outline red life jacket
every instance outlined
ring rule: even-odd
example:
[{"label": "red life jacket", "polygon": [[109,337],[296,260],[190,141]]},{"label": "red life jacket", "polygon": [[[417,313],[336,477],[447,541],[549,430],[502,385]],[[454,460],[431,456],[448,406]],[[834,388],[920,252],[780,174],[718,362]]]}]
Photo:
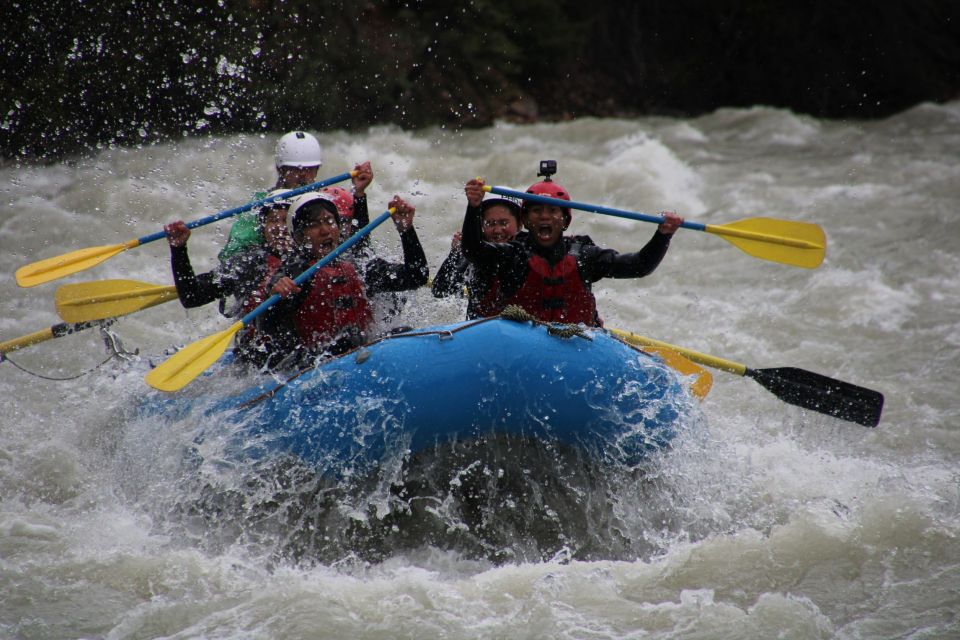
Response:
[{"label": "red life jacket", "polygon": [[368,330],[372,322],[372,313],[363,282],[352,264],[345,261],[336,261],[317,271],[313,278],[311,291],[295,313],[293,320],[299,336],[307,347],[332,343],[341,335],[349,332],[362,334]]},{"label": "red life jacket", "polygon": [[591,290],[580,276],[575,252],[569,252],[552,268],[544,257],[534,254],[528,259],[526,278],[514,295],[501,306],[500,310],[509,305],[518,305],[539,320],[574,324],[581,323],[590,326],[601,326],[596,307],[596,302]]}]

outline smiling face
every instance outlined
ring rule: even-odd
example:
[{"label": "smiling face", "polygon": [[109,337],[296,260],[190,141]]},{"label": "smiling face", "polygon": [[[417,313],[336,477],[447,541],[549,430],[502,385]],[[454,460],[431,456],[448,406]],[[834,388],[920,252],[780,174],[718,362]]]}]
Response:
[{"label": "smiling face", "polygon": [[543,247],[552,247],[561,239],[564,230],[565,222],[562,208],[553,205],[533,204],[524,211],[524,223],[534,242]]},{"label": "smiling face", "polygon": [[506,206],[498,205],[490,207],[483,212],[483,219],[482,223],[484,239],[489,242],[500,243],[504,243],[513,240],[519,229],[517,220]]}]

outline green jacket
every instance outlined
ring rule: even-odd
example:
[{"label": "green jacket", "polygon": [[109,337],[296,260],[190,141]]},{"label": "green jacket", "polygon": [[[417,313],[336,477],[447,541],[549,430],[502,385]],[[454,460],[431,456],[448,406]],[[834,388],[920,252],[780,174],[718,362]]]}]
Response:
[{"label": "green jacket", "polygon": [[[258,217],[260,211],[248,211],[237,215],[229,233],[228,241],[218,255],[220,261],[222,262],[234,255],[254,245],[263,244],[264,240],[261,232]],[[260,200],[266,197],[267,191],[261,191],[254,194],[253,200]]]}]

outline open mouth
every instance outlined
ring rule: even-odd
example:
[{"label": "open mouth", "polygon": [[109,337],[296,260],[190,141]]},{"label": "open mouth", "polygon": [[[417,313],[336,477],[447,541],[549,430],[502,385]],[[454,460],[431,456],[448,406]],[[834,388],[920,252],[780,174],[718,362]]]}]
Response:
[{"label": "open mouth", "polygon": [[535,232],[536,236],[540,239],[546,240],[552,238],[554,231],[553,226],[549,224],[541,224],[536,227]]},{"label": "open mouth", "polygon": [[338,245],[333,239],[321,241],[316,245],[317,252],[323,255],[329,254]]}]

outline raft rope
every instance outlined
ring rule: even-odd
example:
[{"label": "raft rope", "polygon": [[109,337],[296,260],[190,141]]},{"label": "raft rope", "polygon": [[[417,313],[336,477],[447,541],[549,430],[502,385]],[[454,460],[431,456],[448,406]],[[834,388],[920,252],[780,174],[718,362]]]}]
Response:
[{"label": "raft rope", "polygon": [[99,369],[114,359],[129,361],[133,360],[139,353],[139,348],[133,352],[126,351],[119,337],[106,327],[115,322],[116,318],[110,318],[98,323],[101,334],[105,344],[110,351],[110,355],[100,363],[89,369],[75,375],[63,377],[55,377],[47,376],[31,370],[17,363],[6,354],[0,354],[0,362],[8,362],[16,368],[25,373],[40,379],[51,381],[68,381],[78,379]]},{"label": "raft rope", "polygon": [[585,328],[583,325],[560,323],[547,322],[539,320],[532,315],[528,311],[517,305],[509,305],[501,312],[500,317],[509,320],[519,322],[531,322],[537,325],[546,326],[548,334],[567,339],[574,337],[580,337],[592,341],[591,337],[585,333]]}]

